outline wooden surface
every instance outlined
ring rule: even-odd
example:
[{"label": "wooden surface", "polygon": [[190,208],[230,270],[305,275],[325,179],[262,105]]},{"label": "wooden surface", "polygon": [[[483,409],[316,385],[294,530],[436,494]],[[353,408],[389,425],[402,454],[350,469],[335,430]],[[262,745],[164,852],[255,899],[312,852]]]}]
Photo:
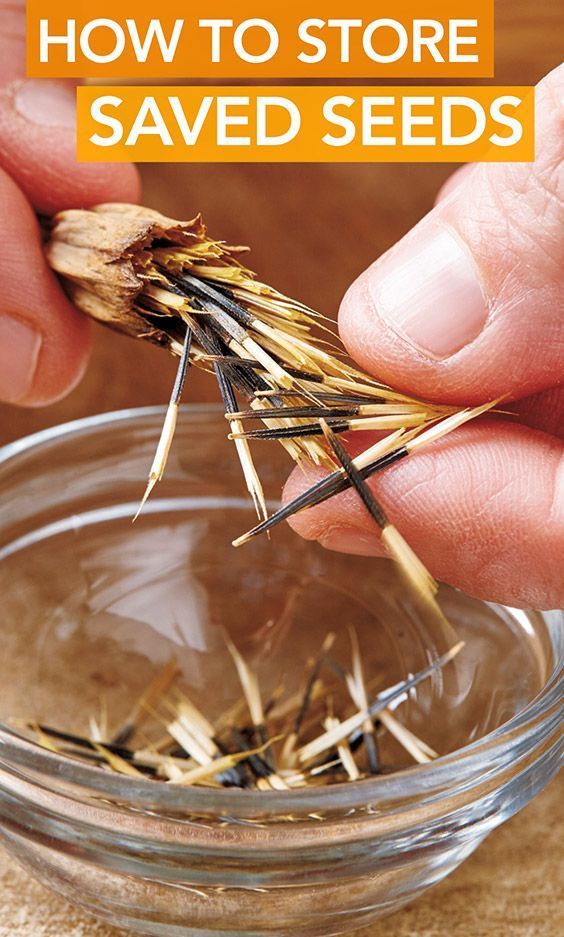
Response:
[{"label": "wooden surface", "polygon": [[[380,165],[370,166],[185,166],[144,166],[144,202],[176,217],[189,217],[201,209],[212,233],[234,243],[252,243],[251,265],[270,283],[333,316],[345,288],[358,273],[397,239],[431,207],[435,193],[452,168],[445,165]],[[557,869],[564,856],[556,822],[559,790],[555,784],[532,805],[493,835],[462,868],[438,888],[389,921],[375,927],[362,937],[499,937],[559,937],[564,928],[564,908],[557,896]],[[26,411],[0,406],[0,443],[56,423],[104,410],[165,402],[170,388],[173,366],[164,353],[98,329],[92,365],[82,384],[65,400],[45,410]],[[496,7],[496,83],[532,84],[561,60],[564,7],[556,0],[532,3],[527,0],[498,0]],[[93,922],[27,879],[0,851],[0,937],[109,937],[118,933]],[[190,400],[214,398],[213,385],[201,378],[191,381]]]}]

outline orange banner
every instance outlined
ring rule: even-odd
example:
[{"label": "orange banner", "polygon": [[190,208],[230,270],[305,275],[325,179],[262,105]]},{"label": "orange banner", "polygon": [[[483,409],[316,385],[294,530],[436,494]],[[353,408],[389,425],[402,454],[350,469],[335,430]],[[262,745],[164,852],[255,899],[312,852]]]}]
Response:
[{"label": "orange banner", "polygon": [[362,79],[376,77],[493,77],[493,0],[396,0],[388,5],[367,0],[290,0],[281,4],[280,0],[215,0],[208,13],[205,4],[188,4],[183,0],[167,0],[164,11],[146,0],[53,0],[27,0],[27,74],[38,77],[187,78],[289,78],[344,77]]},{"label": "orange banner", "polygon": [[534,89],[522,87],[373,87],[201,87],[84,87],[78,88],[78,158],[87,161],[263,162],[498,161],[529,161],[534,159]]}]

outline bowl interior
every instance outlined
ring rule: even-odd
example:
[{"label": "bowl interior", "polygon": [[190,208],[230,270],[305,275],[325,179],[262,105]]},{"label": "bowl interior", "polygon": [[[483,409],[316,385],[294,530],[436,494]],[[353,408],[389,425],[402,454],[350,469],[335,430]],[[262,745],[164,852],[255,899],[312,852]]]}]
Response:
[{"label": "bowl interior", "polygon": [[[174,656],[181,672],[180,685],[212,722],[241,698],[241,686],[224,638],[226,631],[258,675],[264,703],[282,687],[282,699],[303,687],[304,671],[330,630],[338,634],[332,653],[339,665],[350,669],[350,628],[358,634],[367,685],[373,695],[414,673],[444,649],[441,635],[428,633],[390,562],[333,554],[299,539],[286,525],[278,527],[269,541],[263,537],[235,550],[230,541],[253,524],[253,514],[240,479],[235,455],[225,436],[225,422],[213,412],[187,411],[180,424],[167,476],[135,525],[130,523],[158,434],[161,414],[150,411],[106,422],[86,421],[77,429],[41,439],[0,464],[11,507],[0,508],[0,591],[4,600],[0,632],[4,655],[4,677],[0,684],[0,720],[32,720],[87,735],[92,717],[118,729],[155,674]],[[397,707],[396,716],[441,755],[451,752],[506,722],[541,690],[552,667],[551,645],[543,616],[486,604],[443,586],[439,595],[446,615],[467,645],[444,673],[423,683]],[[260,468],[274,500],[288,467],[281,451],[267,449]],[[390,766],[410,763],[396,740],[383,735],[383,757]]]}]

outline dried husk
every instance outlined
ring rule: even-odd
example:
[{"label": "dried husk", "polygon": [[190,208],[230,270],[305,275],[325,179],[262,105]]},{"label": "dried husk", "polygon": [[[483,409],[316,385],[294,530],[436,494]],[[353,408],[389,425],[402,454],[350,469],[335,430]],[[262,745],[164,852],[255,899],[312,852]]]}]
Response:
[{"label": "dried husk", "polygon": [[[132,337],[141,337],[167,347],[171,346],[171,335],[163,330],[149,329],[145,320],[133,307],[144,286],[143,271],[149,260],[148,251],[157,241],[180,247],[189,247],[205,241],[206,229],[200,214],[185,222],[169,218],[149,208],[125,203],[107,203],[85,210],[64,210],[54,217],[46,251],[49,264],[64,280],[65,286],[72,301],[82,312]],[[224,248],[230,254],[235,255],[247,249],[242,247]]]}]

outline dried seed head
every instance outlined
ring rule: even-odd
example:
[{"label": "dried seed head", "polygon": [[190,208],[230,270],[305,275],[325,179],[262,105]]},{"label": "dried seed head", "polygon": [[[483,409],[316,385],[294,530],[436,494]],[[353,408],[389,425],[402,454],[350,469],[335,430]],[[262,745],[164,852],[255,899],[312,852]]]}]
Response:
[{"label": "dried seed head", "polygon": [[146,337],[163,344],[169,343],[167,335],[148,335],[147,324],[135,310],[135,303],[144,286],[143,272],[151,246],[160,239],[169,240],[173,243],[199,242],[203,228],[200,216],[187,223],[178,223],[149,209],[123,204],[104,204],[89,210],[68,210],[55,216],[47,249],[47,257],[52,268],[64,278],[70,297],[77,307],[89,315],[129,335]]},{"label": "dried seed head", "polygon": [[[341,360],[336,335],[327,340],[320,328],[330,332],[321,315],[260,281],[241,262],[242,249],[210,238],[199,215],[187,222],[176,221],[147,208],[124,204],[104,204],[88,210],[64,211],[54,218],[46,257],[63,280],[73,301],[85,313],[129,335],[157,342],[182,359],[143,502],[163,475],[174,432],[180,396],[189,362],[215,372],[244,478],[261,523],[236,543],[244,542],[250,536],[270,529],[280,520],[353,484],[379,527],[390,555],[400,564],[414,593],[428,599],[428,607],[435,612],[434,581],[389,521],[363,479],[437,439],[487,408],[461,411],[412,398],[393,390]],[[295,461],[339,469],[272,518],[267,517],[266,501],[249,447],[252,439],[277,440]],[[386,437],[352,460],[335,433],[376,429],[387,433]],[[262,429],[247,428],[246,421],[253,418],[262,421]],[[242,409],[239,396],[247,403]]]}]

